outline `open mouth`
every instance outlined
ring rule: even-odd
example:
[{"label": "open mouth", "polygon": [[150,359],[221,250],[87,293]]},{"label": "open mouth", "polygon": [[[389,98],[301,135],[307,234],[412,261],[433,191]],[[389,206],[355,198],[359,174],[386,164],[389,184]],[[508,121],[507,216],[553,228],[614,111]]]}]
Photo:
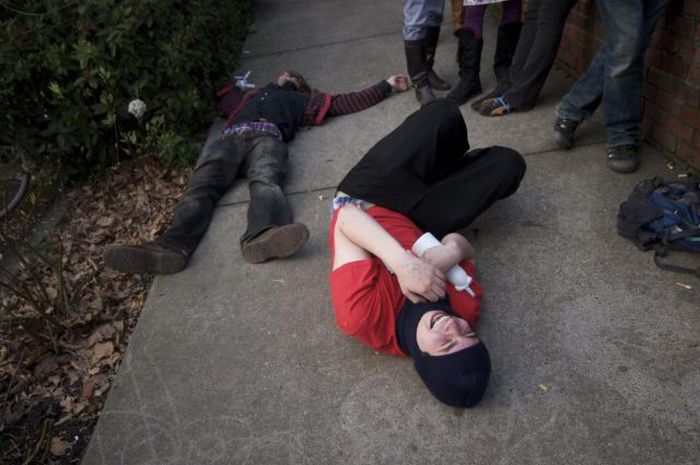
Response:
[{"label": "open mouth", "polygon": [[430,320],[430,329],[433,329],[437,322],[445,318],[449,318],[449,316],[445,313],[440,312],[442,313],[437,313],[432,316]]}]

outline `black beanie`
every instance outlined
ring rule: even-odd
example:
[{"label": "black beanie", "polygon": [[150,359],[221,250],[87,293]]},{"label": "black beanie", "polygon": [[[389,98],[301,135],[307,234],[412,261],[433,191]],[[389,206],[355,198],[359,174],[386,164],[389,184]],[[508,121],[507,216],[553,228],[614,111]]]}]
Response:
[{"label": "black beanie", "polygon": [[462,350],[447,355],[433,356],[424,353],[419,349],[416,339],[416,331],[421,317],[430,310],[443,310],[449,314],[454,315],[446,300],[433,303],[414,304],[407,300],[397,317],[396,326],[397,334],[401,347],[413,357],[415,369],[431,393],[439,400],[448,405],[455,407],[468,408],[476,405],[481,398],[487,386],[491,368],[489,355],[485,345],[481,342]]}]

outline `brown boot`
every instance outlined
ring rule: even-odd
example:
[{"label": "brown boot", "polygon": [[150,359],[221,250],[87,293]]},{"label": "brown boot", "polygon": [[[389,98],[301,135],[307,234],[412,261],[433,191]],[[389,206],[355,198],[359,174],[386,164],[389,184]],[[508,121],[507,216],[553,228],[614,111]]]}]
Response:
[{"label": "brown boot", "polygon": [[424,41],[419,41],[404,41],[408,73],[412,84],[415,88],[415,94],[418,101],[422,106],[436,99],[432,91],[426,68],[426,54]]},{"label": "brown boot", "polygon": [[309,239],[309,231],[304,224],[295,223],[279,226],[275,226],[267,230],[255,237],[241,244],[241,253],[243,257],[247,262],[256,264],[265,262],[274,258],[285,258],[293,255],[299,251]]},{"label": "brown boot", "polygon": [[113,269],[126,273],[140,274],[142,273],[171,274],[181,271],[186,265],[188,258],[188,253],[183,249],[170,248],[155,242],[148,242],[138,245],[129,245],[111,246],[104,250],[104,261],[107,266]]}]

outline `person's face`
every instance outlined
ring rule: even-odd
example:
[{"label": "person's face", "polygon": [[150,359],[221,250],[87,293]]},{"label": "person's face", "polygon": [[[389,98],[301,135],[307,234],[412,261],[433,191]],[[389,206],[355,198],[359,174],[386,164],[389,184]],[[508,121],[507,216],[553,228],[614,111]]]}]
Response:
[{"label": "person's face", "polygon": [[293,76],[292,76],[287,72],[285,72],[277,77],[277,85],[280,87],[284,86],[287,82],[291,82],[295,87],[298,91],[300,88],[300,84],[297,78]]},{"label": "person's face", "polygon": [[466,320],[449,314],[441,310],[432,310],[425,313],[419,321],[416,334],[417,344],[421,351],[433,356],[447,355],[472,346],[478,343],[479,339]]}]

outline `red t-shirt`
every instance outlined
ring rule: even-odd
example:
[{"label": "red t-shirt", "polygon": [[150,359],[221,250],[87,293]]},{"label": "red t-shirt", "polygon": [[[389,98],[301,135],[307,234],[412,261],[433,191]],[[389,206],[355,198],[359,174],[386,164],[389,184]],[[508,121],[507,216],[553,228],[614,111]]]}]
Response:
[{"label": "red t-shirt", "polygon": [[[407,355],[400,347],[396,333],[395,320],[406,299],[402,293],[396,276],[390,273],[381,259],[373,255],[371,258],[350,262],[330,272],[331,297],[337,324],[342,331],[379,352],[401,356]],[[413,244],[423,233],[407,216],[377,205],[366,210],[378,223],[406,249],[410,250]],[[448,299],[455,314],[467,320],[472,328],[476,328],[482,294],[482,287],[474,279],[470,287],[477,295],[473,297],[464,291],[458,291],[448,281],[447,288]],[[329,244],[332,264],[334,253],[334,232],[337,215],[337,210],[330,220]],[[459,264],[473,277],[476,270],[472,261],[463,261]]]}]

